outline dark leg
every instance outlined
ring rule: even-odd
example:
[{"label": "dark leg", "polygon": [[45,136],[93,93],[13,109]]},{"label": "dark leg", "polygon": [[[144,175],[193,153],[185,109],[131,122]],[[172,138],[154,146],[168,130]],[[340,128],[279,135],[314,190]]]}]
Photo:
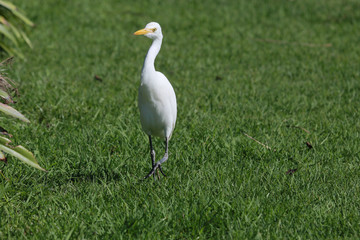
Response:
[{"label": "dark leg", "polygon": [[145,178],[145,179],[154,174],[155,170],[159,168],[161,172],[164,176],[166,176],[163,172],[161,168],[161,164],[165,162],[168,158],[168,138],[166,138],[165,141],[165,152],[164,157],[153,166],[153,168]]},{"label": "dark leg", "polygon": [[[151,136],[149,135],[150,150],[151,158],[152,162],[152,166],[154,169],[155,163],[155,152],[153,148]],[[154,178],[155,180],[155,175]]]},{"label": "dark leg", "polygon": [[151,157],[152,161],[152,167],[154,167],[155,163],[155,152],[153,148],[151,136],[149,135],[150,150]]}]

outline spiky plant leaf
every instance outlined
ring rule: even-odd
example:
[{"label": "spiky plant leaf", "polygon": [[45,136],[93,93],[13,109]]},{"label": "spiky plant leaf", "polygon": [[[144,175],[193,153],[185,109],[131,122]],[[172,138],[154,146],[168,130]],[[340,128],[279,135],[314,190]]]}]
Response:
[{"label": "spiky plant leaf", "polygon": [[6,159],[5,155],[1,150],[0,152],[0,161],[5,161]]},{"label": "spiky plant leaf", "polygon": [[6,114],[19,119],[25,122],[30,122],[27,118],[15,109],[10,106],[6,105],[7,104],[0,103],[0,111],[1,111]]},{"label": "spiky plant leaf", "polygon": [[0,6],[1,6],[7,9],[12,12],[15,16],[22,20],[24,23],[32,27],[34,26],[34,23],[23,14],[19,11],[19,10],[14,4],[7,1],[0,0]]},{"label": "spiky plant leaf", "polygon": [[11,141],[8,139],[4,137],[0,136],[0,150],[1,150],[17,158],[27,164],[33,167],[43,171],[47,171],[41,167],[40,166],[32,153],[22,146],[18,145],[19,146],[14,147],[10,145]]},{"label": "spiky plant leaf", "polygon": [[21,28],[24,24],[28,25],[32,27],[34,26],[33,22],[28,19],[13,3],[6,1],[0,0],[0,37],[2,34],[5,38],[0,39],[0,47],[9,54],[19,56],[20,58],[24,58],[24,55],[18,50],[19,46],[19,42],[24,41],[32,49],[32,45],[30,40],[25,33]]},{"label": "spiky plant leaf", "polygon": [[4,102],[4,104],[14,103],[13,98],[12,100],[12,96],[11,96],[6,92],[4,90],[0,89],[0,100],[1,98]]},{"label": "spiky plant leaf", "polygon": [[[8,138],[0,136],[0,161],[5,161],[6,163],[6,158],[3,152],[7,153],[19,159],[25,163],[42,171],[47,171],[39,166],[39,165],[33,154],[21,145],[15,146],[11,146],[11,142]],[[13,57],[0,62],[0,99],[5,99],[6,103],[12,101],[10,93],[13,92],[17,93],[17,89],[15,87],[15,83],[11,79],[6,76],[6,65],[12,62]],[[0,102],[0,111],[6,114],[14,117],[26,122],[30,122],[28,119],[15,109],[10,106]],[[0,127],[0,134],[5,135],[12,137],[4,128]]]},{"label": "spiky plant leaf", "polygon": [[0,33],[2,34],[6,36],[4,37],[6,37],[17,46],[18,46],[18,41],[17,41],[15,36],[9,31],[8,26],[7,28],[4,24],[0,24]]},{"label": "spiky plant leaf", "polygon": [[30,40],[24,31],[20,30],[20,33],[23,39],[32,50],[33,46]]},{"label": "spiky plant leaf", "polygon": [[9,54],[14,56],[15,55],[22,59],[24,59],[24,55],[20,52],[13,48],[8,46],[5,44],[1,42],[0,43],[0,47]]},{"label": "spiky plant leaf", "polygon": [[4,60],[0,62],[0,88],[8,93],[11,91],[13,91],[17,92],[16,85],[16,83],[11,79],[6,76],[7,68],[10,64],[11,65],[14,59],[13,55],[12,57],[7,58]]},{"label": "spiky plant leaf", "polygon": [[11,96],[6,92],[4,90],[0,89],[0,97],[7,101],[8,102],[12,102]]}]

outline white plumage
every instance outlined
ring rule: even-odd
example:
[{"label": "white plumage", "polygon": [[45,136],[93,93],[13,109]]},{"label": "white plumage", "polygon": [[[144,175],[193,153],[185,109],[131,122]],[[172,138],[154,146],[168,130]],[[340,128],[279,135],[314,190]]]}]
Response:
[{"label": "white plumage", "polygon": [[[147,24],[145,28],[137,31],[133,34],[138,35],[143,35],[154,40],[145,58],[141,74],[141,81],[138,93],[138,105],[140,112],[141,125],[144,132],[149,136],[151,157],[152,161],[152,169],[146,178],[154,174],[158,167],[165,177],[160,165],[168,159],[168,142],[171,136],[175,126],[177,114],[177,106],[175,93],[172,86],[164,74],[155,70],[154,62],[156,57],[160,50],[163,37],[160,24],[153,22]],[[156,136],[165,139],[165,156],[155,164],[155,152],[153,149],[151,136]]]}]

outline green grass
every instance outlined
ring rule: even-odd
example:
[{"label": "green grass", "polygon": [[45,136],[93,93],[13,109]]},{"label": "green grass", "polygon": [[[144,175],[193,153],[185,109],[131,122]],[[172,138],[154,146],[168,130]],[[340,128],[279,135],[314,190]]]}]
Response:
[{"label": "green grass", "polygon": [[[22,48],[27,60],[15,62],[10,75],[20,83],[21,96],[16,107],[31,120],[32,124],[10,124],[5,127],[14,135],[13,141],[33,150],[41,165],[50,171],[45,173],[29,167],[10,157],[8,166],[1,164],[1,170],[11,181],[0,180],[0,238],[87,239],[126,239],[130,238],[181,239],[336,239],[360,237],[359,112],[360,71],[359,4],[357,0],[282,1],[278,0],[230,1],[121,1],[100,1],[16,0],[15,2],[37,25],[29,34],[35,49]],[[164,35],[163,47],[156,61],[156,68],[168,77],[176,91],[178,104],[178,120],[170,145],[170,158],[162,167],[168,177],[159,181],[141,181],[151,168],[151,162],[147,137],[141,130],[137,105],[137,91],[143,59],[150,44],[150,39],[131,35],[152,20],[161,23]],[[163,153],[163,143],[158,139],[154,142],[158,159]],[[244,132],[273,149],[269,150],[245,136]],[[285,173],[290,169],[298,169],[292,176]],[[100,76],[104,81],[94,81],[94,75]],[[314,148],[309,149],[304,142],[310,142]]]}]

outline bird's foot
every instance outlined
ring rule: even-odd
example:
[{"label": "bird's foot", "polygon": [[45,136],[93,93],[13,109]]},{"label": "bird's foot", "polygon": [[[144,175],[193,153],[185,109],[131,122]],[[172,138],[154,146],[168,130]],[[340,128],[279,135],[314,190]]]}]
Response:
[{"label": "bird's foot", "polygon": [[[154,175],[155,177],[155,171],[159,169],[163,176],[166,177],[166,176],[163,171],[161,167],[161,164],[160,163],[156,163],[153,167],[152,169],[147,176],[146,175],[144,179],[146,179],[151,176]],[[158,179],[160,179],[159,174],[158,175]]]}]

